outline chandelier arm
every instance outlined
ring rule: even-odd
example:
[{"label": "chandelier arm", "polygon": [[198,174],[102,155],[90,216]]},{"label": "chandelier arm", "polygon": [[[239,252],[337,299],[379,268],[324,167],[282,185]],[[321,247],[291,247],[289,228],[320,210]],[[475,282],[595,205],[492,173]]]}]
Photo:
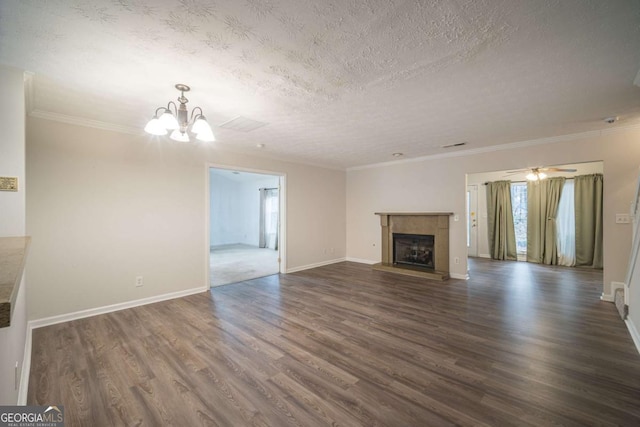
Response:
[{"label": "chandelier arm", "polygon": [[[178,110],[176,105],[173,101],[169,101],[165,110],[170,111],[176,116],[177,116],[177,112]],[[170,106],[173,106],[173,112],[170,107]]]},{"label": "chandelier arm", "polygon": [[158,113],[161,111],[166,111],[166,108],[164,107],[158,107],[155,112],[155,117],[159,117]]},{"label": "chandelier arm", "polygon": [[[191,117],[190,115],[189,123],[191,124],[195,122],[195,119],[197,119],[200,117],[204,117],[203,111],[202,110],[199,106],[195,106],[191,112]],[[195,115],[196,110],[199,110],[200,112],[199,114]]]}]

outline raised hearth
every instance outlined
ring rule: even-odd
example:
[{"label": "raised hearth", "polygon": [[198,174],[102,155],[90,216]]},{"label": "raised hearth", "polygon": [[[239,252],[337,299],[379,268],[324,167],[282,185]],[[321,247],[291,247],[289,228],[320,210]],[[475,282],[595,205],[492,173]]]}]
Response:
[{"label": "raised hearth", "polygon": [[402,274],[439,280],[449,279],[449,218],[453,213],[433,212],[425,212],[423,213],[375,213],[380,216],[382,232],[382,262],[373,266],[374,269]]}]

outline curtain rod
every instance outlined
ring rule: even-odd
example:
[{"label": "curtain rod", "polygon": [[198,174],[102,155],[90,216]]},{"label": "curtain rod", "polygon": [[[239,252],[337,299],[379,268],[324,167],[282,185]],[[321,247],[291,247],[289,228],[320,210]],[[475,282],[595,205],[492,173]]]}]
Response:
[{"label": "curtain rod", "polygon": [[261,190],[277,190],[280,188],[259,188],[258,190],[260,191]]},{"label": "curtain rod", "polygon": [[[525,180],[517,181],[511,181],[509,180],[510,183],[523,183],[534,182],[538,182],[536,181],[529,181]],[[571,180],[575,179],[572,177],[568,177],[570,178],[566,178],[566,180]],[[489,182],[485,182],[481,185],[488,185]],[[472,185],[474,184],[469,184]]]}]

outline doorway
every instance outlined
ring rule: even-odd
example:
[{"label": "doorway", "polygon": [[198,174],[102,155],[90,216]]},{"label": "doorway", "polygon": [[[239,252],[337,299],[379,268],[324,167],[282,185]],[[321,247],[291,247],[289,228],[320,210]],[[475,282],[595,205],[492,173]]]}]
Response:
[{"label": "doorway", "polygon": [[263,172],[210,167],[208,171],[209,177],[209,202],[208,271],[209,283],[212,287],[234,283],[280,273],[281,269],[282,240],[281,235],[283,213],[282,190],[284,176]]},{"label": "doorway", "polygon": [[[487,198],[487,182],[510,181],[510,194],[516,241],[517,260],[522,261],[527,261],[528,242],[527,233],[529,219],[527,185],[529,168],[524,168],[517,170],[502,170],[467,174],[466,179],[467,230],[467,245],[469,249],[469,256],[473,256],[473,243],[476,239],[477,257],[484,258],[491,258],[489,243],[489,232]],[[593,162],[562,164],[546,166],[548,170],[549,178],[562,177],[566,179],[562,192],[562,199],[574,200],[569,187],[575,177],[580,175],[603,174],[603,161],[593,161]],[[558,211],[558,240],[565,241],[564,237],[571,241],[575,241],[575,236],[571,234],[571,230],[575,230],[575,223],[564,226],[564,232],[561,226],[561,211],[559,206]],[[474,203],[472,194],[476,190],[477,211],[472,215]],[[559,265],[572,265],[563,261],[563,256],[558,255]],[[472,227],[472,217],[477,218],[476,227]],[[569,247],[566,243],[558,243],[558,247]],[[572,211],[567,214],[569,218],[574,217]],[[567,253],[564,248],[562,253]],[[564,171],[559,169],[569,169]]]}]

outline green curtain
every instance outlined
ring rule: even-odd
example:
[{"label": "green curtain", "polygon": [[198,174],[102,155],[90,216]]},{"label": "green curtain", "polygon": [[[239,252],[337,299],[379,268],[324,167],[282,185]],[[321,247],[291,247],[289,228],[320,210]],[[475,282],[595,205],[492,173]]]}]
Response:
[{"label": "green curtain", "polygon": [[591,174],[579,176],[574,177],[575,195],[576,243],[576,266],[587,266],[598,269],[603,269],[603,174]]},{"label": "green curtain", "polygon": [[511,200],[510,181],[497,181],[487,183],[487,200],[489,243],[491,258],[499,260],[517,260],[515,232]]},{"label": "green curtain", "polygon": [[558,265],[556,229],[556,217],[560,198],[565,179],[561,177],[534,181],[528,181],[527,186],[527,261],[552,265]]}]

